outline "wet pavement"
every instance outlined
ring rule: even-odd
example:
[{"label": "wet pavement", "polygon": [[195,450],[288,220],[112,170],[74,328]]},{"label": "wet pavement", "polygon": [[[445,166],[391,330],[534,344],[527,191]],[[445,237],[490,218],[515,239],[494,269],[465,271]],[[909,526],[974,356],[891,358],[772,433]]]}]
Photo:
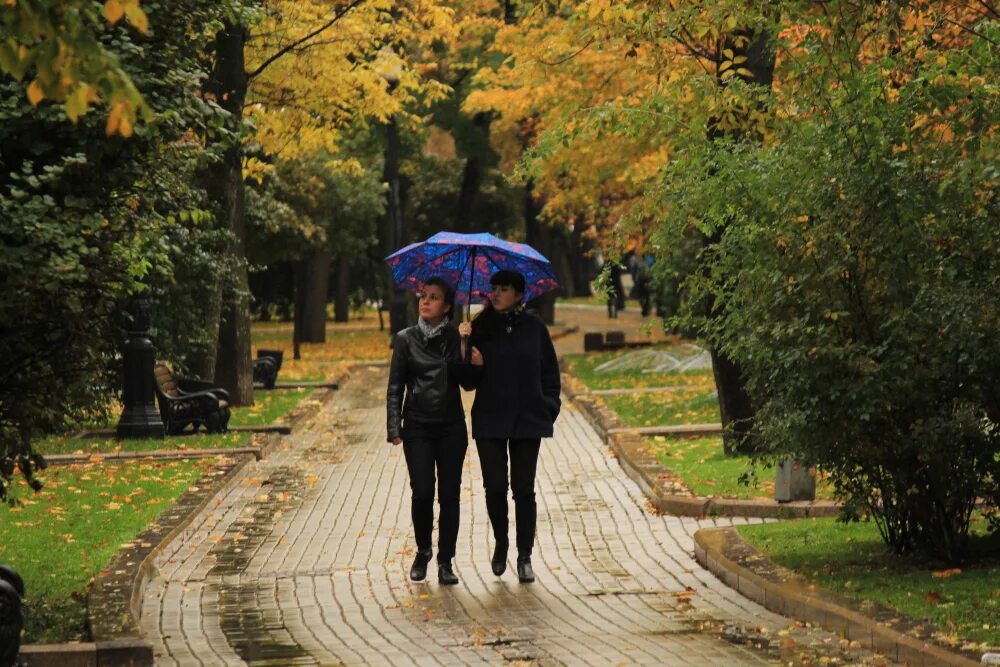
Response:
[{"label": "wet pavement", "polygon": [[740,523],[746,520],[700,520],[656,515],[581,414],[568,405],[557,423],[555,438],[543,442],[537,486],[539,512],[534,584],[519,585],[511,566],[501,579],[492,575],[489,562],[492,546],[475,447],[471,445],[462,484],[462,520],[455,566],[462,583],[454,587],[438,586],[433,570],[425,583],[410,583],[407,572],[413,556],[407,475],[401,449],[384,442],[384,366],[358,369],[308,426],[290,437],[288,446],[247,467],[239,480],[216,499],[158,559],[159,575],[150,583],[143,603],[142,626],[163,665],[700,665],[884,664],[831,635],[777,616],[732,591],[694,561],[692,535],[699,527]]}]

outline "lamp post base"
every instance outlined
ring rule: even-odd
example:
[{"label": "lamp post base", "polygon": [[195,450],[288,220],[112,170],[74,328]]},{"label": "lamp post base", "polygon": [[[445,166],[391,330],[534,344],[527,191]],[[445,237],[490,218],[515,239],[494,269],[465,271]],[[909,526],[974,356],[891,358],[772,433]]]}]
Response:
[{"label": "lamp post base", "polygon": [[165,434],[165,426],[155,406],[142,404],[133,406],[126,406],[115,429],[118,439],[139,438],[163,438]]}]

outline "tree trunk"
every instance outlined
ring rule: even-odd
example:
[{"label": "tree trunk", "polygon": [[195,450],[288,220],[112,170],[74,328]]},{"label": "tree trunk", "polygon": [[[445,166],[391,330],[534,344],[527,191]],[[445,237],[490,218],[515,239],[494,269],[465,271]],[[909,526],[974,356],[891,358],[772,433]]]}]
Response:
[{"label": "tree trunk", "polygon": [[296,308],[302,307],[302,315],[295,320],[301,326],[298,339],[300,342],[325,343],[326,312],[331,256],[331,251],[323,249],[311,253],[298,263],[302,278],[299,284],[302,288],[297,296]]},{"label": "tree trunk", "polygon": [[221,284],[216,280],[213,291],[204,298],[205,308],[201,315],[206,323],[209,330],[209,343],[200,345],[189,357],[189,369],[195,378],[207,381],[213,381],[215,374],[215,369],[217,353],[217,345],[222,308],[222,299]]},{"label": "tree trunk", "polygon": [[[551,251],[551,239],[550,230],[544,227],[539,219],[541,208],[534,195],[533,182],[529,181],[525,186],[523,200],[523,207],[525,223],[525,241],[548,258]],[[535,300],[534,306],[538,309],[539,313],[546,324],[550,325],[554,324],[555,302],[555,293],[549,293]]]},{"label": "tree trunk", "polygon": [[570,243],[565,232],[561,230],[553,233],[554,238],[551,245],[552,253],[549,258],[553,265],[562,289],[560,293],[567,298],[577,297],[576,281],[572,264],[570,260],[568,244]]},{"label": "tree trunk", "polygon": [[475,207],[480,191],[485,169],[483,163],[482,156],[490,150],[489,135],[491,120],[489,114],[480,112],[474,115],[472,122],[476,131],[467,147],[467,157],[463,172],[458,202],[456,222],[456,231],[463,233],[471,232]]},{"label": "tree trunk", "polygon": [[[229,391],[231,406],[252,405],[253,400],[248,277],[245,262],[244,185],[242,175],[242,149],[238,140],[227,147],[220,163],[213,166],[207,188],[220,222],[232,235],[230,251],[237,261],[235,284],[223,291],[218,343],[214,374],[214,382]],[[227,21],[216,37],[216,59],[212,73],[205,85],[205,92],[230,114],[226,124],[237,135],[241,125],[248,82],[244,61],[245,27]]]},{"label": "tree trunk", "polygon": [[745,390],[740,368],[725,355],[715,350],[711,350],[712,368],[720,405],[721,421],[724,430],[723,437],[724,454],[731,456],[740,453],[748,453],[751,448],[750,437],[754,412],[749,396]]},{"label": "tree trunk", "polygon": [[[713,373],[718,392],[722,424],[724,428],[723,439],[724,452],[728,455],[751,453],[754,447],[752,439],[754,410],[750,397],[746,390],[742,371],[738,365],[722,352],[712,349]],[[770,35],[765,32],[754,34],[744,31],[735,34],[748,38],[747,44],[741,47],[732,42],[725,43],[719,48],[731,48],[736,57],[743,56],[747,58],[744,67],[751,73],[750,77],[740,76],[749,83],[768,87],[772,84],[774,68],[774,56],[770,49]],[[703,238],[704,245],[711,245],[720,241],[726,230],[719,228],[712,237]],[[709,318],[716,316],[716,303],[710,302],[706,312]],[[721,138],[722,133],[710,128],[709,139]],[[725,85],[719,68],[717,64],[717,78],[720,85]],[[740,133],[742,139],[752,141],[757,139],[744,133]]]},{"label": "tree trunk", "polygon": [[350,286],[350,257],[346,254],[342,254],[337,257],[337,272],[334,305],[334,318],[336,322],[348,322],[349,318],[350,298],[349,288]]}]

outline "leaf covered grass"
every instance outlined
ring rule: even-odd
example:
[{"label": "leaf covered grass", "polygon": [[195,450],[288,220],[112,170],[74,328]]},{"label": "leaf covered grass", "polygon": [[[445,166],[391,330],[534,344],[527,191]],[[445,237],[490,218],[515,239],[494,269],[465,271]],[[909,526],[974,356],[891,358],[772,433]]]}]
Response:
[{"label": "leaf covered grass", "polygon": [[301,389],[263,390],[254,390],[254,406],[233,408],[229,426],[256,426],[272,424],[288,414],[302,402],[312,396],[314,390],[310,388]]},{"label": "leaf covered grass", "polygon": [[609,407],[616,412],[624,424],[635,427],[692,424],[719,423],[721,418],[717,396],[714,391],[699,387],[685,390],[602,396],[602,398]]},{"label": "leaf covered grass", "polygon": [[[570,371],[591,390],[668,386],[697,388],[714,391],[714,379],[710,370],[695,370],[683,372],[646,372],[642,369],[617,370],[609,372],[597,371],[597,367],[625,353],[621,351],[591,353],[566,355],[565,359]],[[662,345],[647,349],[669,350],[672,345]]]},{"label": "leaf covered grass", "polygon": [[297,381],[331,381],[344,371],[351,360],[388,360],[391,356],[388,331],[379,331],[377,326],[367,329],[344,329],[328,328],[325,343],[302,343],[300,347],[301,359],[293,359],[292,331],[290,327],[264,327],[255,324],[252,329],[252,341],[254,357],[258,348],[283,350],[283,361],[278,376],[278,382]]},{"label": "leaf covered grass", "polygon": [[[679,476],[696,495],[708,497],[745,499],[762,498],[773,499],[775,490],[775,469],[768,467],[753,467],[750,458],[728,456],[724,454],[722,438],[718,436],[688,438],[656,436],[646,439],[661,464]],[[833,499],[833,489],[820,478],[817,482],[816,499]],[[746,484],[739,482],[744,475],[748,479]]]},{"label": "leaf covered grass", "polygon": [[15,507],[0,506],[0,561],[10,565],[24,577],[26,592],[24,642],[57,642],[87,639],[86,620],[86,596],[89,582],[111,559],[120,546],[134,538],[213,463],[209,460],[145,461],[127,464],[102,463],[50,468],[44,473],[45,487],[38,493],[32,492],[20,478],[14,494],[24,503]]},{"label": "leaf covered grass", "polygon": [[598,306],[607,306],[607,298],[595,294],[595,295],[571,297],[570,298],[562,297],[559,298],[557,304],[587,305]]},{"label": "leaf covered grass", "polygon": [[778,564],[798,572],[825,588],[862,600],[870,600],[888,606],[914,618],[927,620],[944,632],[946,641],[969,641],[1000,648],[1000,534],[988,535],[984,519],[979,518],[973,525],[972,564],[959,568],[950,568],[914,557],[893,555],[884,545],[874,524],[869,522],[845,524],[832,519],[814,519],[738,527],[740,533]]},{"label": "leaf covered grass", "polygon": [[252,433],[207,434],[202,432],[197,434],[178,436],[168,436],[161,439],[150,438],[119,440],[113,437],[102,438],[88,437],[75,437],[71,435],[50,436],[34,443],[35,450],[44,455],[61,454],[93,454],[163,450],[210,449],[226,449],[251,445]]},{"label": "leaf covered grass", "polygon": [[[243,433],[208,434],[201,432],[193,435],[168,436],[161,439],[152,438],[119,440],[113,437],[75,437],[71,434],[49,436],[34,443],[34,449],[44,455],[61,454],[93,454],[163,450],[183,450],[228,449],[253,445],[253,434]],[[271,424],[286,416],[302,402],[312,396],[314,389],[304,388],[292,390],[255,390],[254,406],[243,408],[234,408],[229,426],[258,426]]]}]

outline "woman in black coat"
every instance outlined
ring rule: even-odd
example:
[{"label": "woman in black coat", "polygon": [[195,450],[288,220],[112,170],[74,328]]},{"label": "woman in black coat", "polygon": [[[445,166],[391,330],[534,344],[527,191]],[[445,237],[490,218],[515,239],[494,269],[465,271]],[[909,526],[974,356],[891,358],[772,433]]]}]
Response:
[{"label": "woman in black coat", "polygon": [[510,464],[509,484],[514,494],[518,577],[522,583],[535,581],[530,559],[534,542],[537,514],[534,487],[541,438],[553,436],[553,424],[560,410],[560,378],[558,364],[549,332],[540,318],[524,311],[521,303],[525,287],[524,277],[517,272],[499,271],[491,277],[492,290],[490,302],[473,322],[460,325],[459,332],[471,347],[472,363],[462,381],[464,388],[477,390],[472,410],[472,429],[482,469],[488,511],[495,538],[495,546],[491,566],[498,577],[506,570],[508,548],[507,461],[509,452]]},{"label": "woman in black coat", "polygon": [[387,394],[387,440],[394,445],[403,445],[411,486],[411,514],[417,546],[417,552],[410,571],[410,578],[415,581],[423,581],[431,557],[435,471],[438,479],[439,525],[438,548],[438,583],[451,585],[459,583],[451,564],[455,553],[459,522],[459,498],[462,471],[468,440],[459,386],[455,378],[455,367],[460,361],[460,342],[458,332],[448,324],[454,305],[454,289],[441,278],[430,278],[420,295],[418,324],[400,331],[394,338]]}]

